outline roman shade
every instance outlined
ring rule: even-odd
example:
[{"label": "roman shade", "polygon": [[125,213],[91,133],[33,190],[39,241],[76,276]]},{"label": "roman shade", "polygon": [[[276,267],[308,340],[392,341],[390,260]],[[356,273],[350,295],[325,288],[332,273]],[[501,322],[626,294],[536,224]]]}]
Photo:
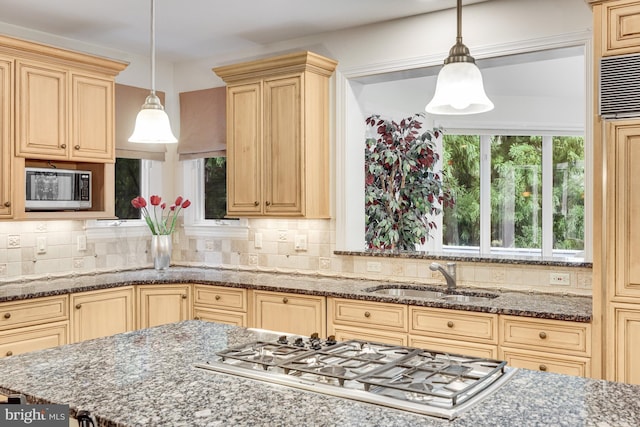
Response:
[{"label": "roman shade", "polygon": [[[119,84],[115,84],[115,112],[116,158],[122,158],[141,159],[163,161],[165,160],[166,147],[165,144],[146,144],[132,143],[127,140],[133,132],[137,115],[146,98],[149,94],[149,89]],[[155,92],[164,105],[164,92]]]},{"label": "roman shade", "polygon": [[199,158],[226,156],[226,86],[214,88],[180,93],[180,134],[178,150],[180,160],[187,160]]}]

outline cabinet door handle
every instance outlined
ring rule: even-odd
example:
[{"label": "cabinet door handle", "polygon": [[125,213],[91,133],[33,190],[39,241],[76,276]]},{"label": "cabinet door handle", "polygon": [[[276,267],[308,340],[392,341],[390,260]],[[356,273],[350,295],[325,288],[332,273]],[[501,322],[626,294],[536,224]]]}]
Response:
[{"label": "cabinet door handle", "polygon": [[11,206],[11,202],[10,201],[6,201],[5,203],[4,201],[4,205],[5,207],[9,207]]},{"label": "cabinet door handle", "polygon": [[200,320],[200,317],[199,316],[195,316],[194,319],[195,320]]},{"label": "cabinet door handle", "polygon": [[271,204],[271,202],[270,201],[266,201],[266,206],[270,206]]},{"label": "cabinet door handle", "polygon": [[543,364],[542,363],[539,367],[539,370],[542,371],[547,371],[547,366]]},{"label": "cabinet door handle", "polygon": [[259,202],[258,201],[254,201],[254,206],[259,206]]},{"label": "cabinet door handle", "polygon": [[9,319],[11,317],[11,313],[5,313],[4,316],[5,319]]},{"label": "cabinet door handle", "polygon": [[79,150],[80,149],[80,145],[75,145],[74,148],[75,150]]},{"label": "cabinet door handle", "polygon": [[539,336],[541,339],[545,339],[547,338],[547,334],[545,332],[541,332],[540,331]]},{"label": "cabinet door handle", "polygon": [[215,295],[215,300],[217,301],[221,299],[221,296],[219,295]]},{"label": "cabinet door handle", "polygon": [[182,294],[184,295],[181,295],[182,300],[183,299],[187,299],[187,295],[186,294]]},{"label": "cabinet door handle", "polygon": [[62,144],[61,143],[60,148],[65,149],[66,149],[66,144]]},{"label": "cabinet door handle", "polygon": [[13,352],[11,351],[7,351],[6,354],[6,356],[12,356],[13,354]]},{"label": "cabinet door handle", "polygon": [[454,327],[454,322],[452,321],[448,321],[447,323],[447,327],[452,328]]},{"label": "cabinet door handle", "polygon": [[286,297],[284,297],[282,301],[283,301],[284,304],[288,303],[288,298]]},{"label": "cabinet door handle", "polygon": [[368,318],[371,316],[371,313],[367,311],[364,313],[364,315],[367,319]]},{"label": "cabinet door handle", "polygon": [[75,305],[76,310],[77,309],[80,309],[82,306],[82,304],[79,304],[79,303]]}]

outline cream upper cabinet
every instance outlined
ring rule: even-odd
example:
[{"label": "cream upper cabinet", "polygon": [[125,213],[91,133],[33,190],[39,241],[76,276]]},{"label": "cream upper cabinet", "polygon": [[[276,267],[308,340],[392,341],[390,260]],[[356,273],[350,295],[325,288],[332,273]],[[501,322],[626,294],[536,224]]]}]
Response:
[{"label": "cream upper cabinet", "polygon": [[113,116],[114,84],[112,79],[101,78],[74,72],[42,63],[27,61],[17,61],[17,110],[16,155],[29,158],[42,159],[80,161],[114,161],[115,154],[113,136],[114,129]]},{"label": "cream upper cabinet", "polygon": [[227,173],[228,197],[227,212],[229,216],[261,216],[329,218],[329,79],[338,63],[308,51],[262,60],[215,68],[214,70],[227,84]]},{"label": "cream upper cabinet", "polygon": [[116,334],[133,330],[135,325],[134,310],[134,287],[126,287],[93,291],[71,294],[71,342],[77,342]]},{"label": "cream upper cabinet", "polygon": [[619,0],[617,1],[597,1],[594,5],[595,28],[596,28],[595,34],[602,34],[601,40],[595,40],[596,43],[601,43],[601,56],[623,55],[627,54],[640,53],[640,1],[636,0]]},{"label": "cream upper cabinet", "polygon": [[12,174],[13,112],[13,61],[6,58],[0,57],[0,218],[9,218],[13,215],[12,204],[12,183],[13,179]]},{"label": "cream upper cabinet", "polygon": [[325,297],[317,296],[265,291],[253,291],[253,311],[254,327],[280,332],[308,336],[317,332],[321,337],[326,336],[326,304]]},{"label": "cream upper cabinet", "polygon": [[137,287],[138,317],[138,328],[146,328],[174,322],[186,320],[190,319],[191,313],[191,285],[187,284],[179,285],[170,285],[142,285]]}]

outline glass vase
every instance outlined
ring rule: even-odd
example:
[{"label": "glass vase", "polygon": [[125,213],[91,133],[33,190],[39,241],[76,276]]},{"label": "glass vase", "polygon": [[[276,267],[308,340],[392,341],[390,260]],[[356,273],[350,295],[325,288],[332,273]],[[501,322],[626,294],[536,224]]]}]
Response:
[{"label": "glass vase", "polygon": [[155,270],[165,270],[169,267],[171,259],[172,246],[171,235],[152,235],[151,246],[151,253]]}]

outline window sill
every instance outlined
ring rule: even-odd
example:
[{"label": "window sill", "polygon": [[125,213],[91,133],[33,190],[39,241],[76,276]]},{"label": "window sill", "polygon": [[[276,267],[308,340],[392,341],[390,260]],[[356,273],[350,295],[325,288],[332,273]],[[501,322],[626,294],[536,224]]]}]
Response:
[{"label": "window sill", "polygon": [[202,223],[197,223],[184,226],[185,234],[188,236],[198,236],[219,238],[248,239],[249,231],[249,227],[247,222],[241,220],[241,224],[229,224],[222,221],[209,221]]},{"label": "window sill", "polygon": [[91,240],[102,239],[112,239],[115,237],[143,237],[151,235],[148,226],[141,220],[96,220],[92,221],[87,221],[85,226],[87,238]]}]

